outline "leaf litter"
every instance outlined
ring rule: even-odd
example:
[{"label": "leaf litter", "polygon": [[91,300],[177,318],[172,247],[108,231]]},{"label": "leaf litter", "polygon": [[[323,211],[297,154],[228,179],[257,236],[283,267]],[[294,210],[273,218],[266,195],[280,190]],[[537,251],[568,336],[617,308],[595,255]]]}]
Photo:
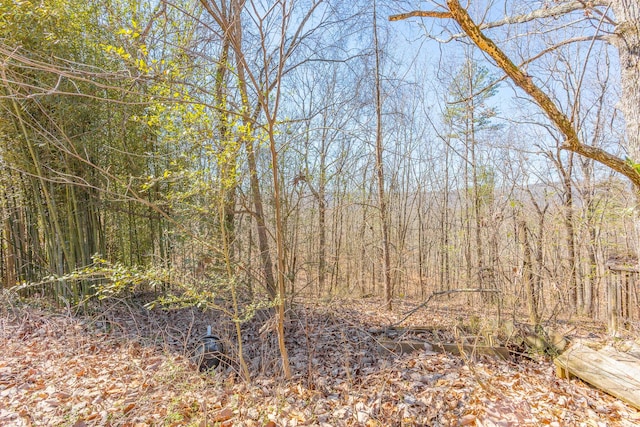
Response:
[{"label": "leaf litter", "polygon": [[[282,378],[275,329],[268,310],[260,311],[252,320],[242,324],[244,353],[252,375],[251,382],[240,378],[233,363],[214,372],[198,373],[188,356],[209,323],[225,342],[233,360],[235,345],[233,323],[214,311],[203,313],[195,309],[149,310],[132,302],[114,304],[93,317],[64,315],[30,308],[4,310],[0,319],[0,426],[205,426],[516,426],[640,426],[640,412],[578,380],[557,380],[550,360],[521,358],[510,361],[481,357],[473,359],[425,350],[404,355],[381,352],[375,330],[396,320],[395,315],[381,312],[379,300],[359,300],[328,305],[299,305],[290,312],[286,333],[293,378],[287,382]],[[451,316],[432,310],[428,318],[412,320],[445,325]]]}]

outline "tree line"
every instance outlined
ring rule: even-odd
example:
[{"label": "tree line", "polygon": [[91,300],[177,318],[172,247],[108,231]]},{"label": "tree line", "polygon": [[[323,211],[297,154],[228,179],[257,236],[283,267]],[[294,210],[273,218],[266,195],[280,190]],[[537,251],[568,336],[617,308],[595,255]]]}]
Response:
[{"label": "tree line", "polygon": [[507,306],[527,309],[532,321],[569,312],[597,317],[603,315],[607,258],[637,253],[636,186],[638,182],[638,50],[640,14],[636,5],[623,1],[508,2],[506,10],[489,2],[465,9],[454,0],[430,10],[411,11],[409,4],[384,5],[373,1],[165,0],[151,3],[106,0],[4,1],[0,2],[0,108],[0,192],[2,285],[78,303],[89,297],[155,289],[167,303],[219,306],[219,298],[235,302],[228,315],[243,320],[261,303],[278,307],[281,339],[286,302],[298,297],[380,295],[389,309],[394,299],[459,288],[496,289]]}]

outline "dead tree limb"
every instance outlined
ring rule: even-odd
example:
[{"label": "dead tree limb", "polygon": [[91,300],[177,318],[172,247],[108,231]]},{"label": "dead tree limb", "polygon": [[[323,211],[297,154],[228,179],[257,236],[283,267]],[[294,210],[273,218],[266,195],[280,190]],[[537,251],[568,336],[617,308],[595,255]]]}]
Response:
[{"label": "dead tree limb", "polygon": [[399,321],[389,326],[389,328],[396,326],[400,324],[417,311],[422,308],[426,307],[429,302],[435,297],[452,294],[459,293],[500,293],[501,291],[497,289],[490,289],[468,288],[464,288],[462,289],[455,289],[451,290],[434,292],[422,303],[413,309],[406,313],[404,317]]}]

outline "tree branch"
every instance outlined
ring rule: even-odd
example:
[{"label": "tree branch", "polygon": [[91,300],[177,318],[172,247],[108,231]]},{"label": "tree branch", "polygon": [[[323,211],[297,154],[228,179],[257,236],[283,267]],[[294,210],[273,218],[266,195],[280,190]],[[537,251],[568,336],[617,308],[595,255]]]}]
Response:
[{"label": "tree branch", "polygon": [[604,1],[594,1],[577,0],[559,4],[556,6],[543,8],[535,10],[530,13],[506,17],[502,19],[488,23],[479,25],[481,30],[499,27],[504,25],[525,23],[538,19],[557,17],[574,11],[591,9],[598,6],[608,6],[608,2]]},{"label": "tree branch", "polygon": [[581,9],[588,9],[598,6],[609,6],[609,2],[605,0],[580,0],[570,1],[551,8],[539,9],[528,14],[511,17],[479,26],[472,19],[468,13],[460,4],[458,0],[446,0],[450,12],[416,11],[388,17],[391,22],[415,16],[442,18],[452,18],[459,24],[465,34],[483,51],[488,54],[513,82],[528,94],[542,109],[551,121],[565,137],[563,148],[595,160],[626,176],[640,190],[640,173],[631,162],[626,161],[600,148],[581,143],[572,122],[565,114],[561,112],[548,95],[537,86],[530,77],[517,66],[513,62],[495,43],[482,32],[483,28],[492,28],[503,25],[528,22],[532,20],[557,16]]},{"label": "tree branch", "polygon": [[504,72],[540,106],[548,117],[562,133],[566,139],[563,145],[564,148],[593,159],[628,177],[636,186],[640,189],[640,174],[630,163],[599,148],[582,144],[572,123],[565,114],[561,112],[548,95],[544,92],[518,67],[510,59],[493,41],[483,34],[479,27],[460,4],[458,0],[446,0],[453,18],[472,41],[483,51],[489,55]]},{"label": "tree branch", "polygon": [[400,320],[390,325],[387,329],[392,328],[402,323],[414,313],[420,309],[426,307],[429,302],[435,297],[445,295],[450,295],[456,293],[501,293],[500,289],[492,289],[470,288],[464,288],[462,289],[455,289],[444,291],[440,291],[434,292],[423,302],[405,314],[405,316]]},{"label": "tree branch", "polygon": [[399,14],[389,16],[389,21],[397,21],[407,19],[413,17],[419,17],[442,18],[450,18],[452,17],[449,12],[427,11],[416,10],[410,12]]},{"label": "tree branch", "polygon": [[[582,0],[574,0],[560,4],[556,6],[537,9],[529,13],[506,17],[499,20],[479,25],[481,30],[494,28],[511,24],[519,24],[533,21],[534,20],[555,17],[579,10],[585,10],[600,6],[608,6],[609,2],[602,0],[592,0],[588,1]],[[413,17],[446,18],[452,18],[451,12],[429,11],[416,10],[409,12],[390,16],[388,21],[395,21],[407,19]]]}]

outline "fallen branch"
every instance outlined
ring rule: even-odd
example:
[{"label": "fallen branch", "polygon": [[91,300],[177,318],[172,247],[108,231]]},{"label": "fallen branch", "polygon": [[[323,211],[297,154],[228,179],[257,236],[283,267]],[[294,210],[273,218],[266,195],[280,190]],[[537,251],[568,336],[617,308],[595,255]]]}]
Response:
[{"label": "fallen branch", "polygon": [[469,288],[465,288],[463,289],[456,289],[444,291],[433,292],[427,299],[427,300],[405,314],[405,317],[399,321],[389,326],[389,328],[399,325],[403,322],[414,313],[420,309],[424,307],[435,297],[444,295],[448,295],[456,293],[500,293],[501,291],[497,289],[491,289]]}]

